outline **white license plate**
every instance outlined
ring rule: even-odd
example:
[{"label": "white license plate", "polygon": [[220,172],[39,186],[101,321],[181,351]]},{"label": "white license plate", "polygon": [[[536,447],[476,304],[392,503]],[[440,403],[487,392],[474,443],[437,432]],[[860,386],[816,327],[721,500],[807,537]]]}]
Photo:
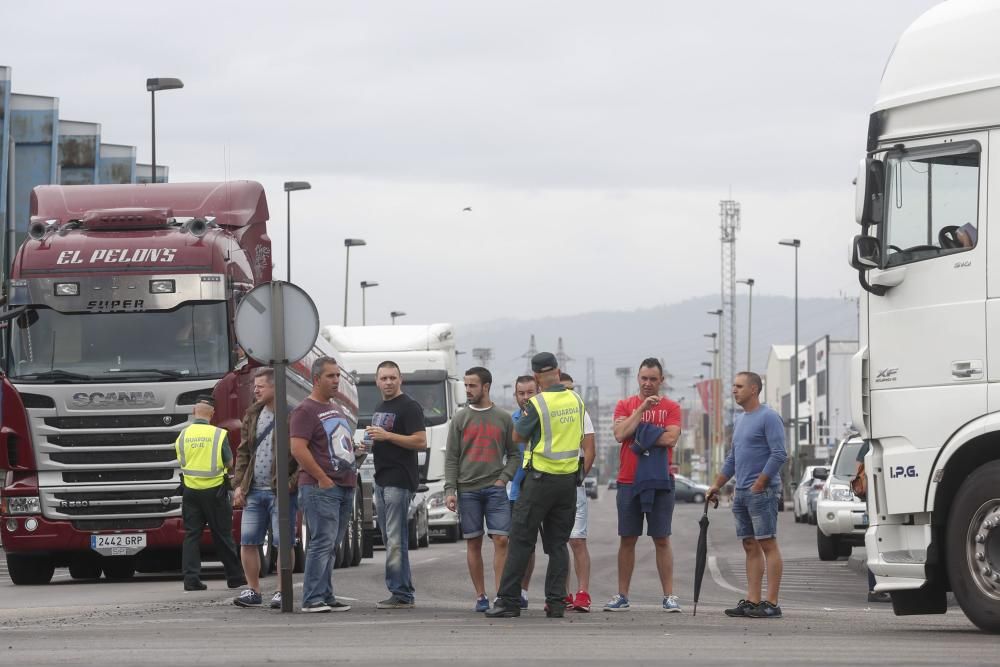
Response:
[{"label": "white license plate", "polygon": [[146,547],[146,533],[124,533],[122,534],[95,534],[91,536],[91,549],[103,555],[116,556],[134,555]]}]

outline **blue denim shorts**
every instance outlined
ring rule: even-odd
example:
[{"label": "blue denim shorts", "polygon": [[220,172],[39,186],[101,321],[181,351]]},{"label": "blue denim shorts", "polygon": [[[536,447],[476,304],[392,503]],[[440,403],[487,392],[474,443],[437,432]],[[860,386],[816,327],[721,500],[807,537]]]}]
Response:
[{"label": "blue denim shorts", "polygon": [[772,538],[776,537],[778,514],[779,491],[773,487],[768,487],[762,493],[756,494],[747,489],[736,489],[732,506],[738,538],[742,539],[755,538],[759,540]]},{"label": "blue denim shorts", "polygon": [[[245,499],[241,522],[240,544],[245,546],[264,545],[268,525],[272,527],[273,543],[278,545],[278,507],[276,495],[273,491],[258,489],[251,489]],[[293,533],[295,532],[298,507],[296,494],[292,493],[290,497],[290,519]]]},{"label": "blue denim shorts", "polygon": [[508,499],[505,487],[492,485],[475,491],[459,493],[458,500],[461,530],[464,538],[468,539],[478,537],[484,534],[484,518],[487,534],[494,535],[506,536],[510,534],[511,521],[511,504]]},{"label": "blue denim shorts", "polygon": [[616,501],[618,513],[618,535],[624,537],[641,536],[645,518],[647,529],[647,535],[654,538],[670,537],[672,530],[672,515],[674,510],[675,498],[673,491],[660,490],[655,493],[651,512],[643,512],[640,496],[633,495],[633,485],[618,483]]}]

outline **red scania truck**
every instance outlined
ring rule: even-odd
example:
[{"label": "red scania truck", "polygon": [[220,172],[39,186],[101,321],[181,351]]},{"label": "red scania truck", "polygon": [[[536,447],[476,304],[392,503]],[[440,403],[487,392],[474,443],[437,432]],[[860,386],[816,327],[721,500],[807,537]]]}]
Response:
[{"label": "red scania truck", "polygon": [[[7,470],[0,495],[0,531],[10,577],[16,585],[50,582],[55,568],[68,566],[73,579],[128,578],[138,571],[178,570],[183,536],[178,473],[172,442],[190,421],[192,405],[200,394],[214,393],[217,425],[228,429],[234,449],[240,440],[240,418],[252,401],[253,363],[236,343],[233,323],[237,304],[254,287],[271,280],[271,244],[265,230],[269,212],[262,186],[254,182],[36,187],[32,195],[30,235],[15,255],[8,287],[0,441],[0,469]],[[319,338],[310,354],[289,369],[288,404],[295,405],[311,390],[310,365],[317,355],[337,356],[329,342]],[[371,519],[369,492],[358,493],[358,506],[337,564],[358,564],[362,555],[360,534]],[[339,404],[352,421],[357,419],[357,391],[349,373],[343,374]],[[210,554],[212,546],[206,534],[202,547]]]}]

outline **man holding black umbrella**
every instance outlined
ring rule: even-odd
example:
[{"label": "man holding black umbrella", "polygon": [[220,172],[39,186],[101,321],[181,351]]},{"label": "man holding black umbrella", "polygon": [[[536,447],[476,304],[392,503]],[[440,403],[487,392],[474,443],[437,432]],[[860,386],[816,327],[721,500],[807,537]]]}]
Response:
[{"label": "man holding black umbrella", "polygon": [[[772,409],[760,403],[759,397],[762,387],[760,375],[746,370],[735,377],[732,391],[735,402],[743,408],[743,414],[737,416],[734,426],[732,447],[715,482],[707,494],[709,500],[717,499],[720,488],[735,475],[735,495],[732,507],[738,536],[742,541],[745,552],[748,585],[747,598],[739,601],[735,607],[724,611],[730,617],[779,618],[783,615],[777,599],[784,564],[776,540],[778,504],[780,500],[780,470],[786,459],[784,426],[780,416]],[[766,566],[768,584],[767,597],[762,599],[762,582]]]}]

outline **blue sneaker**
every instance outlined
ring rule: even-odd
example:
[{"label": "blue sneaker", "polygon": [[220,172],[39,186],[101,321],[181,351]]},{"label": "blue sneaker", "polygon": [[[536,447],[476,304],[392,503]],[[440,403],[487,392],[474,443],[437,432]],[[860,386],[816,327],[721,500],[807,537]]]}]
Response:
[{"label": "blue sneaker", "polygon": [[490,606],[489,601],[486,595],[482,595],[477,598],[475,605],[475,612],[485,612],[489,610]]},{"label": "blue sneaker", "polygon": [[528,599],[526,595],[522,594],[520,598],[520,608],[523,609],[527,609],[528,607]]},{"label": "blue sneaker", "polygon": [[662,608],[664,612],[679,613],[682,611],[676,595],[671,595],[663,597]]},{"label": "blue sneaker", "polygon": [[258,607],[262,606],[262,597],[258,592],[248,588],[241,591],[240,595],[234,600],[234,605],[241,607]]},{"label": "blue sneaker", "polygon": [[606,603],[603,607],[604,611],[625,611],[630,609],[629,601],[627,597],[619,593]]}]

